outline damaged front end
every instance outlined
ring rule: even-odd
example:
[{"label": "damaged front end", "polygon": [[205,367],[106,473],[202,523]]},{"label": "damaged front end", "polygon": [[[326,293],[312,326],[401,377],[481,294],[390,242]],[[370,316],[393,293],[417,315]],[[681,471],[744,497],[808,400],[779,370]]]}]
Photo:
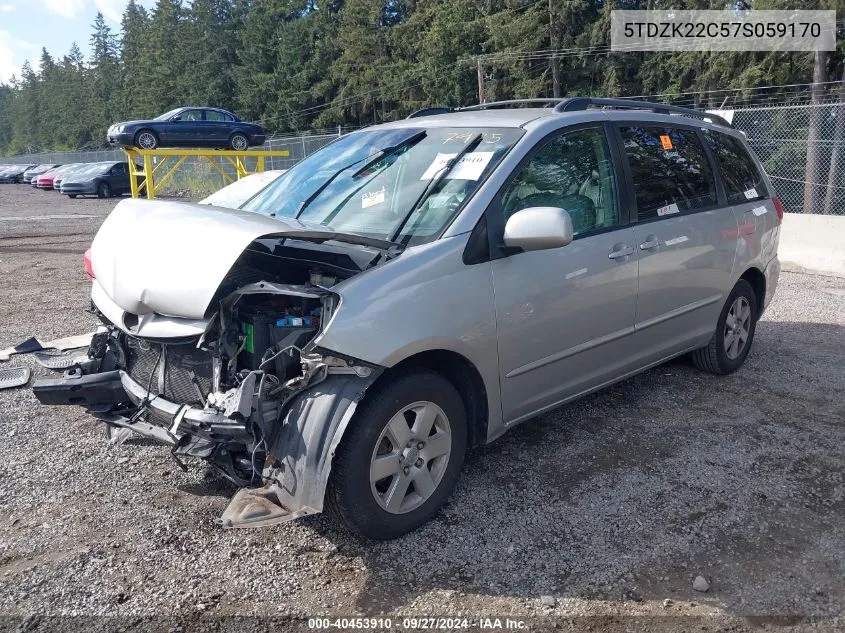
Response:
[{"label": "damaged front end", "polygon": [[[265,237],[250,242],[217,286],[204,312],[169,316],[142,308],[149,295],[140,289],[131,300],[116,301],[106,287],[119,283],[115,257],[104,283],[95,275],[91,306],[104,325],[93,337],[86,359],[57,379],[36,381],[32,391],[44,405],[80,405],[109,426],[112,441],[120,442],[133,433],[170,445],[173,457],[184,469],[184,458],[202,458],[241,488],[220,520],[227,527],[267,525],[322,511],[332,456],[360,398],[381,372],[380,367],[319,349],[315,341],[330,321],[340,299],[330,288],[339,280],[364,270],[382,255],[367,245],[322,248],[286,237]],[[94,272],[98,273],[96,239],[93,249]],[[142,306],[139,315],[127,307]],[[178,307],[180,297],[170,301]]]}]

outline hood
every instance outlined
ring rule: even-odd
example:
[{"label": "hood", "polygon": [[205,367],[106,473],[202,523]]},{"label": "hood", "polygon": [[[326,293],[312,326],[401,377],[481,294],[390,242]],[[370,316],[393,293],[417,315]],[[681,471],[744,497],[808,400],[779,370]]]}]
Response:
[{"label": "hood", "polygon": [[395,246],[390,242],[337,232],[328,227],[286,218],[274,218],[251,212],[204,205],[169,201],[128,199],[119,203],[106,219],[94,239],[91,249],[93,271],[98,283],[115,304],[127,312],[138,315],[154,313],[167,316],[194,319],[202,319],[216,291],[242,252],[255,240],[264,237],[282,237],[319,242],[333,240],[385,249]]},{"label": "hood", "polygon": [[148,124],[154,121],[148,119],[146,120],[135,120],[116,123],[110,126],[109,130],[113,130],[120,126],[127,126],[143,124]]}]

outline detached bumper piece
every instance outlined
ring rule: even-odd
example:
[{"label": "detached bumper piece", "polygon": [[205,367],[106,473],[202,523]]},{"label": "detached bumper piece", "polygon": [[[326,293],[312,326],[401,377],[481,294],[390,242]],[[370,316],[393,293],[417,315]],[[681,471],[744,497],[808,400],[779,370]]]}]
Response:
[{"label": "detached bumper piece", "polygon": [[119,370],[100,373],[84,375],[79,372],[68,372],[64,377],[57,379],[42,379],[35,382],[32,388],[34,394],[41,403],[47,405],[79,405],[87,407],[100,407],[104,405],[115,405],[127,402],[128,398],[122,384]]}]

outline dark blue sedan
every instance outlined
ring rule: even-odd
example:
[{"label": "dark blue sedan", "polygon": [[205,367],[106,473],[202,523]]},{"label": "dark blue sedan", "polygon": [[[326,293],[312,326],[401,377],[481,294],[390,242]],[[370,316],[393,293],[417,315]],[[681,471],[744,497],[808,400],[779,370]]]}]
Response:
[{"label": "dark blue sedan", "polygon": [[161,147],[201,147],[224,148],[240,151],[246,150],[251,146],[262,146],[266,138],[264,131],[259,125],[243,122],[230,112],[215,108],[183,107],[169,111],[151,120],[132,121],[114,124],[107,130],[108,142],[113,145],[132,146],[149,150]]}]

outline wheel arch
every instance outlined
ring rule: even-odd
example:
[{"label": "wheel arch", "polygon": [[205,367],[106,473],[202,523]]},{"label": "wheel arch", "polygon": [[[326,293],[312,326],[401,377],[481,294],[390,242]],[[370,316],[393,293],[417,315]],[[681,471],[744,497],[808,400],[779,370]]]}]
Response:
[{"label": "wheel arch", "polygon": [[397,373],[415,369],[426,369],[441,375],[455,387],[463,402],[468,424],[468,447],[474,447],[486,443],[488,431],[489,409],[487,392],[481,374],[472,362],[464,356],[454,351],[443,349],[432,349],[413,354],[387,369],[380,375],[375,384],[388,380]]},{"label": "wheel arch", "polygon": [[221,519],[224,526],[268,525],[323,511],[325,494],[336,449],[346,432],[358,405],[365,400],[372,387],[394,375],[418,368],[436,372],[454,385],[464,403],[470,423],[468,430],[468,446],[485,443],[487,428],[487,398],[481,374],[467,358],[455,352],[443,349],[431,349],[411,355],[387,369],[377,368],[367,377],[362,378],[352,374],[331,375],[311,388],[305,390],[292,399],[281,422],[267,438],[268,453],[274,456],[273,477],[264,487],[256,489],[241,489],[232,499]]},{"label": "wheel arch", "polygon": [[766,289],[766,279],[764,273],[758,268],[752,266],[745,270],[739,278],[748,282],[751,286],[754,292],[757,303],[758,318],[762,313],[765,305]]}]

